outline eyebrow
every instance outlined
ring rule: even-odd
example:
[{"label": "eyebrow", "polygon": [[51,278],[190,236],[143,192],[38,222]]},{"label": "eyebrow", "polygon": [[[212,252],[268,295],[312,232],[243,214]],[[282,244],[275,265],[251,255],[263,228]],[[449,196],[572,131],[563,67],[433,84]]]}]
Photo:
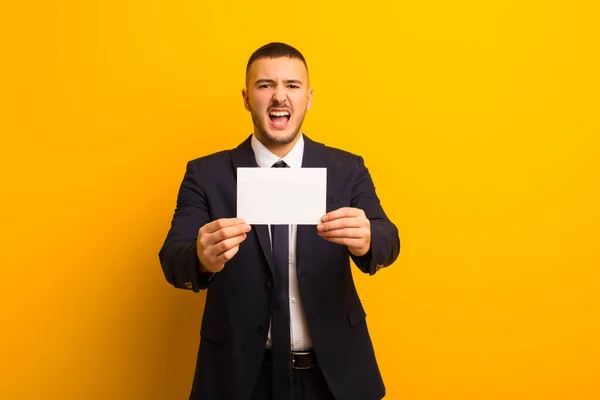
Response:
[{"label": "eyebrow", "polygon": [[[292,79],[282,81],[286,84],[293,84],[302,85],[302,80]],[[275,81],[271,79],[261,78],[263,79],[259,79],[254,83],[256,84],[271,83],[275,83]]]}]

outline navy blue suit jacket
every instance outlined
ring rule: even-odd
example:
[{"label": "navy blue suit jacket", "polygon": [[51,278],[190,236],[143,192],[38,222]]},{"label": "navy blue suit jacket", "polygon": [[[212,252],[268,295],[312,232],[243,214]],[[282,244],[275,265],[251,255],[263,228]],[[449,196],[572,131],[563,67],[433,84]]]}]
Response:
[{"label": "navy blue suit jacket", "polygon": [[[233,150],[224,151],[190,161],[180,188],[172,224],[159,255],[165,277],[174,287],[196,291],[208,289],[201,329],[201,339],[195,375],[190,400],[250,400],[258,376],[265,349],[270,318],[273,263],[271,257],[269,235],[267,225],[254,225],[234,257],[215,275],[201,273],[196,244],[199,228],[215,219],[236,217],[236,167],[257,167],[249,138]],[[385,390],[365,320],[366,315],[354,285],[350,267],[350,257],[361,271],[370,274],[393,263],[399,254],[400,246],[397,228],[387,217],[381,206],[369,173],[361,157],[313,141],[306,137],[302,167],[327,167],[327,212],[343,207],[355,207],[364,210],[371,223],[371,250],[361,258],[351,255],[345,246],[329,242],[318,236],[315,225],[299,225],[297,235],[297,271],[299,286],[315,351],[323,373],[333,395],[339,400],[374,400],[383,398]]]}]

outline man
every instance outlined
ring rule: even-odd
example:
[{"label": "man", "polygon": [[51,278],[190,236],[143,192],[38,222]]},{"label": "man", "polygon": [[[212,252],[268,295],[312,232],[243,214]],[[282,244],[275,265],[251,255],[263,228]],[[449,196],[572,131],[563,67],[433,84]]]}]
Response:
[{"label": "man", "polygon": [[[251,114],[255,132],[236,148],[190,161],[179,192],[171,228],[160,252],[161,263],[166,279],[175,287],[196,291],[208,289],[201,329],[201,341],[190,399],[213,400],[304,399],[373,400],[383,398],[385,391],[366,324],[364,311],[351,276],[350,257],[362,272],[372,274],[395,261],[400,247],[398,232],[381,207],[368,171],[361,157],[314,142],[301,133],[301,126],[312,99],[306,62],[299,50],[282,43],[270,43],[257,50],[249,59],[246,72],[246,87],[242,92],[245,107]],[[236,217],[236,167],[327,167],[327,212],[319,225],[281,226],[249,225]]]}]

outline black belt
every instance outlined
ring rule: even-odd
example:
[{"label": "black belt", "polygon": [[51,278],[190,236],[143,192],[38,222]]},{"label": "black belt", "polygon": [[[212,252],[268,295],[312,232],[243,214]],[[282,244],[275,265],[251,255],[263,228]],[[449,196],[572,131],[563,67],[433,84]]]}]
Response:
[{"label": "black belt", "polygon": [[[309,350],[305,351],[295,351],[291,352],[292,369],[297,369],[301,370],[310,369],[318,366],[316,355],[313,350]],[[272,349],[266,349],[264,361],[270,363],[272,360]]]}]

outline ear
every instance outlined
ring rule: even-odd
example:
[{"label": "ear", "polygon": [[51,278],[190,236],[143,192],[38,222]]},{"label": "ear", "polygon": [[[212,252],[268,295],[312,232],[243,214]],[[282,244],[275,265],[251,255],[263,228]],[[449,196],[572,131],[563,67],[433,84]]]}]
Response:
[{"label": "ear", "polygon": [[248,90],[246,89],[242,89],[242,94],[244,102],[245,109],[248,111],[250,111],[249,101]]},{"label": "ear", "polygon": [[307,95],[308,97],[307,107],[306,110],[309,111],[312,105],[312,98],[313,90],[314,89],[310,88]]}]

